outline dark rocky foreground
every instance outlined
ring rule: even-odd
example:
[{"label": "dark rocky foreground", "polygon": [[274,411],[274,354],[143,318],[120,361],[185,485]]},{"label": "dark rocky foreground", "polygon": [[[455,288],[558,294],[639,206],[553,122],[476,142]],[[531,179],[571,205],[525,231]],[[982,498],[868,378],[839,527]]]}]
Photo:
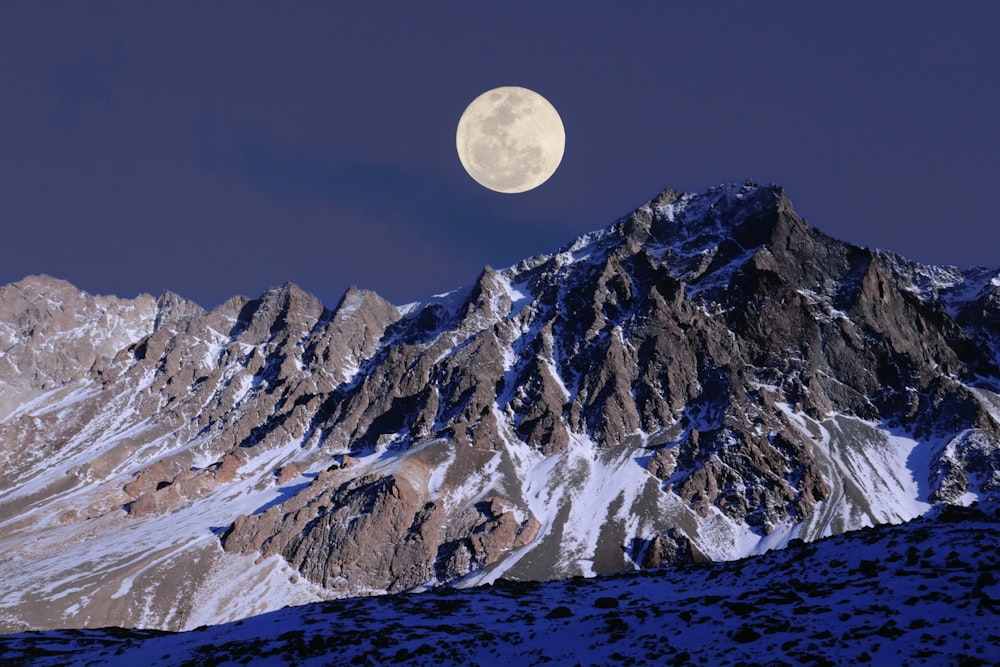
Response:
[{"label": "dark rocky foreground", "polygon": [[950,508],[903,525],[875,527],[812,543],[793,542],[787,549],[729,563],[694,565],[598,578],[542,583],[499,581],[490,586],[461,591],[446,587],[420,593],[318,603],[182,633],[111,629],[25,633],[0,638],[0,660],[5,664],[60,665],[355,665],[704,664],[727,665],[990,665],[1000,663],[1000,513],[995,508]]}]

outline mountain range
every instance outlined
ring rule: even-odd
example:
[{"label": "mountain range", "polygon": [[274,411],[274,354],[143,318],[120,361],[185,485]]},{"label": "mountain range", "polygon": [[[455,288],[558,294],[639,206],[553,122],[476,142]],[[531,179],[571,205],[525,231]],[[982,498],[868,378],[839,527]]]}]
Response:
[{"label": "mountain range", "polygon": [[129,299],[89,295],[60,280],[38,275],[0,288],[0,608],[0,633],[112,626],[176,631],[233,622],[293,605],[342,598],[519,581],[540,582],[733,560],[874,526],[903,523],[950,507],[994,502],[1000,491],[1000,269],[933,267],[829,238],[797,215],[782,188],[745,182],[689,195],[667,190],[609,227],[500,271],[486,267],[471,285],[401,307],[352,287],[332,310],[290,283],[255,298],[235,297],[210,312],[173,293]]}]

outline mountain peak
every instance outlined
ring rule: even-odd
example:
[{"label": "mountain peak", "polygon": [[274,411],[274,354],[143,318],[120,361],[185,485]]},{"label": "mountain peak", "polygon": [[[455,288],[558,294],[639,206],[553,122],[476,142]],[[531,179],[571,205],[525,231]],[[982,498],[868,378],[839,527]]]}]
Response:
[{"label": "mountain peak", "polygon": [[677,224],[679,233],[689,236],[711,231],[723,233],[772,214],[779,214],[796,217],[791,203],[782,187],[775,184],[761,186],[747,179],[743,184],[728,183],[713,187],[701,193],[681,193],[668,188],[638,210],[648,210],[660,224]]},{"label": "mountain peak", "polygon": [[[0,628],[97,624],[192,627],[302,601],[438,586],[602,574],[703,559],[730,559],[876,524],[912,520],[938,503],[966,503],[1000,494],[1000,382],[995,274],[936,273],[825,236],[798,217],[781,187],[744,182],[692,194],[666,190],[622,219],[555,251],[498,271],[486,266],[472,284],[399,309],[372,293],[350,288],[332,311],[291,284],[272,288],[256,299],[236,298],[206,314],[173,295],[118,302],[69,290],[65,302],[23,299],[15,288],[0,293],[0,551],[20,554],[0,569],[11,595],[1,601]],[[947,287],[913,292],[926,279]],[[178,571],[191,594],[177,598]]]}]

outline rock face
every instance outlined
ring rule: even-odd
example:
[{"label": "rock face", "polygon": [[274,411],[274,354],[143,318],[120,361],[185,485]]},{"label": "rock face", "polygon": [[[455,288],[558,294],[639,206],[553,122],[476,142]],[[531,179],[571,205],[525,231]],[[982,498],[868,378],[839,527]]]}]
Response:
[{"label": "rock face", "polygon": [[273,288],[254,301],[238,296],[209,313],[173,294],[129,300],[89,296],[60,281],[38,276],[0,289],[0,569],[9,590],[0,594],[0,629],[119,624],[179,628],[231,619],[291,603],[444,584],[471,585],[505,578],[549,579],[707,560],[732,559],[785,544],[920,516],[935,503],[963,504],[1000,493],[1000,276],[997,271],[932,267],[828,238],[796,215],[781,188],[747,183],[690,195],[669,190],[606,229],[501,271],[486,267],[473,285],[402,309],[352,287],[332,311],[291,284]]}]

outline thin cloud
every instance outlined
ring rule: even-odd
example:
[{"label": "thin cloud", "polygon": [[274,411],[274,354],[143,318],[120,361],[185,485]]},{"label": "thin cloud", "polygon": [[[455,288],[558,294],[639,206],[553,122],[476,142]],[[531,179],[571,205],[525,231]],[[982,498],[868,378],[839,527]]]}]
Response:
[{"label": "thin cloud", "polygon": [[199,151],[203,165],[212,170],[234,174],[256,191],[285,206],[299,206],[317,201],[362,208],[368,216],[382,217],[388,221],[405,221],[411,233],[415,232],[447,253],[489,254],[499,261],[517,259],[529,246],[533,252],[549,247],[554,248],[568,241],[565,223],[526,215],[516,201],[432,171],[311,154],[279,147],[257,135],[240,133],[227,142],[206,123],[197,132]]}]

